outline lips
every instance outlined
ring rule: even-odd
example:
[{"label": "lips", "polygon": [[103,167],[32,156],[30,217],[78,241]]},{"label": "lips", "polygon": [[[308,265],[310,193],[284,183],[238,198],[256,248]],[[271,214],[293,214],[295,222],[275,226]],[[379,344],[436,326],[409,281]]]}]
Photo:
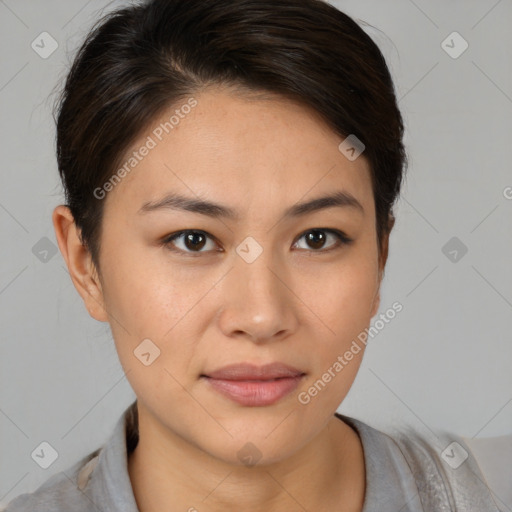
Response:
[{"label": "lips", "polygon": [[229,365],[217,370],[201,375],[212,389],[240,405],[251,406],[264,406],[274,404],[296,389],[305,372],[291,366],[277,362],[261,366],[257,366],[245,363]]},{"label": "lips", "polygon": [[254,380],[258,381],[265,380],[269,380],[288,377],[296,377],[302,375],[304,372],[285,364],[277,362],[261,366],[243,363],[230,365],[209,373],[205,376],[215,379],[230,380]]}]

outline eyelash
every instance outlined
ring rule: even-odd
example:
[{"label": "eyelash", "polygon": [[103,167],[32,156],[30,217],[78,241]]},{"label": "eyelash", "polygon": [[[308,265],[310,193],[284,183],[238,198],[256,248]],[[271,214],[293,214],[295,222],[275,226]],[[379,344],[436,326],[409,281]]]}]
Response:
[{"label": "eyelash", "polygon": [[[213,251],[184,251],[173,246],[173,241],[184,235],[192,233],[201,234],[215,241],[215,238],[206,232],[201,230],[188,229],[190,230],[183,230],[172,234],[164,238],[161,243],[164,246],[170,250],[178,253],[193,257],[197,257],[204,253],[208,253]],[[334,246],[327,249],[311,249],[312,252],[317,253],[324,253],[339,249],[352,243],[353,239],[349,238],[346,234],[339,230],[327,228],[312,228],[302,233],[294,244],[307,234],[313,232],[323,232],[332,234],[339,240]]]}]

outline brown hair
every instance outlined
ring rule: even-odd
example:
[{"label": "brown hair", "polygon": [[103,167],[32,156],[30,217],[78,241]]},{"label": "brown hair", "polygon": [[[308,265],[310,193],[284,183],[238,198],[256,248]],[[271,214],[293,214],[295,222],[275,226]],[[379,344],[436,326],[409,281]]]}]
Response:
[{"label": "brown hair", "polygon": [[103,202],[93,193],[113,176],[126,150],[149,124],[167,108],[211,85],[226,85],[256,92],[270,92],[295,100],[314,109],[336,133],[343,137],[353,134],[365,144],[364,155],[370,163],[376,212],[376,226],[380,252],[382,239],[392,227],[394,203],[399,194],[406,161],[403,143],[403,123],[396,99],[393,83],[383,55],[375,43],[354,20],[322,0],[151,0],[111,12],[98,21],[89,33],[75,58],[56,106],[58,168],[64,187],[67,204],[80,231],[82,243],[87,247],[98,270]]}]

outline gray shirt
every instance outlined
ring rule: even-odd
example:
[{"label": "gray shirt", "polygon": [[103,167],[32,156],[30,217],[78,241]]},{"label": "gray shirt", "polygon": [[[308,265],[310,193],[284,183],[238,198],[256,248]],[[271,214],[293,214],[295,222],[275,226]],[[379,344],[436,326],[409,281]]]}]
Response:
[{"label": "gray shirt", "polygon": [[[408,446],[356,419],[337,414],[335,415],[351,426],[358,433],[363,446],[366,476],[366,488],[363,512],[420,512],[426,510],[462,510],[469,512],[498,511],[485,485],[478,484],[483,478],[476,463],[466,464],[466,473],[460,472],[458,476],[440,477],[441,458],[429,457],[428,461],[421,456],[410,456],[413,450]],[[82,459],[70,468],[53,476],[34,492],[18,496],[7,505],[6,512],[88,512],[92,511],[125,512],[139,512],[135,500],[127,467],[127,456],[135,447],[138,441],[136,401],[119,418],[111,436],[103,446]],[[441,497],[453,478],[463,479],[463,494],[467,494],[467,488],[472,496],[463,496],[464,509],[447,504],[452,498]],[[476,475],[477,480],[472,481],[471,487],[466,486],[469,475]]]}]

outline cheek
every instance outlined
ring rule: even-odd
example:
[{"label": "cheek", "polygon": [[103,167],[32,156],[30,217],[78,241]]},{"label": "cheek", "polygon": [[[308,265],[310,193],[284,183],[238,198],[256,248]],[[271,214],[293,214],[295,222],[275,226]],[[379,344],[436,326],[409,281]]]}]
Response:
[{"label": "cheek", "polygon": [[[316,279],[319,286],[307,288],[308,301],[314,313],[320,320],[315,319],[310,337],[316,341],[312,361],[315,361],[313,373],[307,384],[307,390],[312,385],[310,398],[319,395],[315,402],[319,407],[336,408],[348,391],[355,378],[364,354],[367,329],[371,321],[374,301],[378,292],[378,269],[376,252],[369,243],[365,250],[360,245],[360,250],[351,252],[347,258],[332,266],[326,274]],[[301,276],[301,282],[307,282],[307,276]],[[327,393],[322,390],[328,388]]]},{"label": "cheek", "polygon": [[378,292],[377,271],[373,266],[362,265],[343,271],[333,285],[332,295],[339,299],[331,301],[330,312],[333,319],[335,326],[334,330],[344,338],[350,333],[351,337],[355,335],[362,329],[366,328],[371,319],[371,313],[376,293]]},{"label": "cheek", "polygon": [[136,337],[161,339],[186,313],[190,308],[195,294],[193,290],[194,282],[183,276],[179,268],[168,266],[163,266],[161,258],[149,259],[147,251],[138,250],[137,247],[131,248],[127,246],[117,255],[106,262],[104,297],[108,312],[119,321],[110,322],[119,331],[120,323],[125,327],[125,331],[120,331],[121,336],[126,336],[127,332]]},{"label": "cheek", "polygon": [[187,370],[190,366],[195,354],[195,343],[197,339],[187,318],[187,311],[191,315],[198,300],[196,296],[200,291],[192,293],[189,286],[186,290],[170,276],[163,278],[156,272],[149,272],[145,265],[138,267],[134,264],[129,277],[123,274],[121,267],[111,275],[108,288],[109,302],[112,314],[110,324],[114,342],[119,359],[132,388],[137,396],[143,396],[156,406],[160,403],[168,403],[169,396],[173,396],[173,407],[186,407],[190,399],[179,384],[187,382]]},{"label": "cheek", "polygon": [[[130,256],[111,260],[105,284],[105,297],[110,316],[110,325],[119,359],[135,392],[151,389],[151,394],[163,388],[178,398],[182,395],[182,389],[176,382],[187,383],[187,369],[192,367],[198,351],[197,344],[201,337],[201,318],[209,318],[206,313],[209,304],[208,293],[219,278],[206,272],[200,273],[177,265],[163,264],[162,256],[148,261],[148,255],[135,251],[128,251]],[[141,351],[141,343],[148,338],[157,348],[147,342],[150,354],[153,350],[159,356],[147,367],[136,357]]]},{"label": "cheek", "polygon": [[298,278],[296,290],[300,290],[305,302],[317,319],[315,323],[329,339],[338,343],[358,333],[361,329],[365,329],[371,319],[371,312],[375,297],[378,291],[378,271],[376,259],[362,256],[359,251],[355,251],[346,258],[342,258],[339,262],[328,265],[320,272],[311,266],[309,271],[302,272]]},{"label": "cheek", "polygon": [[328,286],[324,287],[323,293],[318,295],[318,311],[324,325],[322,331],[326,335],[317,336],[318,359],[322,366],[316,370],[321,373],[333,365],[339,356],[342,356],[353,348],[348,357],[347,366],[344,362],[343,375],[348,378],[350,373],[354,378],[366,345],[360,341],[371,320],[371,311],[375,295],[377,291],[375,272],[369,268],[351,268],[339,273],[336,279],[331,279]]},{"label": "cheek", "polygon": [[334,413],[349,391],[359,370],[366,346],[365,334],[371,319],[371,308],[376,291],[376,272],[371,265],[355,265],[339,270],[335,278],[326,281],[321,291],[317,289],[311,297],[314,301],[321,322],[315,321],[315,326],[309,337],[316,342],[307,349],[311,351],[311,373],[298,392],[297,401],[300,407],[304,407],[312,417],[321,417],[328,413]]}]

